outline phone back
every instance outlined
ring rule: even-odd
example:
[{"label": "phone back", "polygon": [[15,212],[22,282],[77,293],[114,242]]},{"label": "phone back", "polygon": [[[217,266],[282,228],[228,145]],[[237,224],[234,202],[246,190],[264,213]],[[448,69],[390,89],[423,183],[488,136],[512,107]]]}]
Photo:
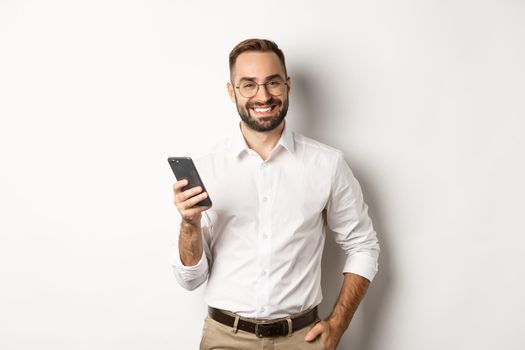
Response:
[{"label": "phone back", "polygon": [[[182,188],[183,191],[194,187],[201,186],[203,191],[207,191],[191,158],[189,157],[169,157],[168,161],[177,180],[187,179],[189,184]],[[212,203],[209,197],[196,204],[202,206],[211,206]]]}]

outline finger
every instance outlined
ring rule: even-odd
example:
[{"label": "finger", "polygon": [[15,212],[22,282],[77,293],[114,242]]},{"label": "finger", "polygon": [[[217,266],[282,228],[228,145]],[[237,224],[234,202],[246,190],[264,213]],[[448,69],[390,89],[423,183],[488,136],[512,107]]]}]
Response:
[{"label": "finger", "polygon": [[196,206],[194,207],[183,211],[182,216],[185,220],[189,220],[191,221],[193,217],[202,212],[205,211],[211,207],[207,206]]},{"label": "finger", "polygon": [[309,342],[315,340],[319,335],[323,333],[324,329],[324,324],[323,326],[322,322],[318,322],[306,335],[304,339]]},{"label": "finger", "polygon": [[181,192],[181,196],[186,200],[202,192],[203,190],[201,186],[196,186],[185,191]]},{"label": "finger", "polygon": [[180,212],[183,217],[189,216],[193,216],[197,214],[205,211],[211,208],[211,206],[208,206],[197,205],[184,209],[180,208]]},{"label": "finger", "polygon": [[188,180],[187,179],[183,179],[178,181],[173,185],[173,189],[175,193],[180,192],[181,189],[188,184]]},{"label": "finger", "polygon": [[202,192],[202,188],[200,186],[194,187],[183,192],[180,192],[174,196],[177,202],[181,202],[181,203],[186,201],[190,198]]},{"label": "finger", "polygon": [[181,203],[182,208],[184,209],[188,209],[194,206],[198,203],[207,198],[208,197],[207,192],[204,192],[200,194],[190,198],[187,200]]}]

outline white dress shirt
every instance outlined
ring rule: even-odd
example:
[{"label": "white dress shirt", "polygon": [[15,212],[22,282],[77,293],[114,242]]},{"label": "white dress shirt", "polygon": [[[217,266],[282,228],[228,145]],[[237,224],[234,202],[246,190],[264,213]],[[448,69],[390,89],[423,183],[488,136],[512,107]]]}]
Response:
[{"label": "white dress shirt", "polygon": [[[325,224],[334,233],[336,241],[348,256],[342,272],[351,272],[372,280],[377,270],[379,246],[359,184],[344,160],[342,152],[291,131],[286,126],[278,143],[266,161],[248,147],[239,128],[235,135],[222,142],[209,154],[194,161],[213,203],[212,208],[203,213],[202,228],[204,252],[196,266],[184,266],[181,262],[177,243],[171,259],[177,281],[186,289],[193,290],[208,279],[205,300],[209,306],[234,312],[245,317],[268,319],[283,317],[303,311],[319,304],[322,300],[321,281],[321,261],[325,238]],[[326,219],[322,214],[326,209]]]}]

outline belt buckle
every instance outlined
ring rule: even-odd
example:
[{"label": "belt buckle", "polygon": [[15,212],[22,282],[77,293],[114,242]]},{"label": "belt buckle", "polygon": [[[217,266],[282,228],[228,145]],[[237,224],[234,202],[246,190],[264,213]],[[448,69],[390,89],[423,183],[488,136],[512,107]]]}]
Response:
[{"label": "belt buckle", "polygon": [[269,329],[274,326],[272,325],[274,324],[263,324],[265,323],[260,324],[256,323],[255,326],[255,334],[258,338],[262,338],[265,336],[260,332],[264,329]]}]

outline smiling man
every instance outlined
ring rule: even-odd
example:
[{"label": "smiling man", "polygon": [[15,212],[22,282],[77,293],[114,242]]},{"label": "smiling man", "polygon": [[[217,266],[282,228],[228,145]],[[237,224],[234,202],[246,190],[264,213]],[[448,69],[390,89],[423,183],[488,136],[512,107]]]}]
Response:
[{"label": "smiling man", "polygon": [[[177,248],[174,252],[172,263],[177,280],[186,289],[193,290],[207,280],[205,299],[210,309],[205,321],[200,349],[273,349],[278,350],[335,349],[355,312],[377,270],[379,246],[359,184],[344,160],[342,152],[291,131],[285,122],[292,82],[287,73],[284,55],[274,42],[261,39],[249,39],[238,44],[230,53],[230,82],[226,85],[230,98],[236,105],[241,121],[235,135],[223,141],[209,154],[196,161],[197,167],[214,203],[212,208],[195,205],[209,195],[199,187],[183,191],[187,180],[177,181],[173,187],[175,204],[181,217]],[[330,315],[324,320],[318,319],[317,308],[322,299],[321,282],[321,261],[325,238],[325,225],[348,256],[343,270],[344,278],[339,297]]]},{"label": "smiling man", "polygon": [[[237,67],[234,75],[231,69],[231,82],[227,84],[229,94],[232,101],[236,103],[237,109],[241,119],[248,128],[258,132],[267,132],[284,125],[283,121],[287,113],[288,107],[288,96],[290,89],[290,84],[291,80],[287,77],[286,68],[281,64],[278,55],[273,52],[248,51],[239,55],[231,64]],[[236,88],[240,94],[239,99],[237,99]],[[254,98],[260,92],[260,98]],[[259,76],[262,74],[271,74],[267,76]],[[265,86],[265,89],[259,89],[260,86]],[[259,80],[263,80],[262,84],[258,84]]]}]

